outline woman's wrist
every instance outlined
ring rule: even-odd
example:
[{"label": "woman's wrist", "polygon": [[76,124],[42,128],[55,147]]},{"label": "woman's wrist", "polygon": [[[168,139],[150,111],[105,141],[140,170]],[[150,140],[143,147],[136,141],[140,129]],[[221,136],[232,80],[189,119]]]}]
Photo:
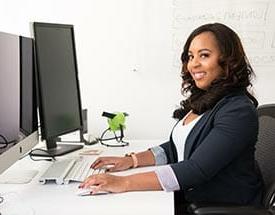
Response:
[{"label": "woman's wrist", "polygon": [[128,176],[123,176],[125,188],[125,189],[124,193],[125,192],[131,191],[130,181],[130,177]]},{"label": "woman's wrist", "polygon": [[129,154],[128,153],[124,156],[130,158],[131,158],[132,162],[132,166],[130,167],[135,168],[139,167],[138,166],[138,160],[136,154],[133,152]]},{"label": "woman's wrist", "polygon": [[128,165],[130,167],[128,168],[133,168],[134,165],[133,160],[131,156],[126,156],[124,157],[123,157]]}]

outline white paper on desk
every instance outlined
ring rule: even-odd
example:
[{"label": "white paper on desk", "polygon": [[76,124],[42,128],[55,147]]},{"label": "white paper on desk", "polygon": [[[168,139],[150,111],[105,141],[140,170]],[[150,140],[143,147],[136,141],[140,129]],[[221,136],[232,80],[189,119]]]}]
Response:
[{"label": "white paper on desk", "polygon": [[98,155],[102,153],[104,151],[100,149],[88,149],[90,150],[86,150],[79,153],[81,155]]}]

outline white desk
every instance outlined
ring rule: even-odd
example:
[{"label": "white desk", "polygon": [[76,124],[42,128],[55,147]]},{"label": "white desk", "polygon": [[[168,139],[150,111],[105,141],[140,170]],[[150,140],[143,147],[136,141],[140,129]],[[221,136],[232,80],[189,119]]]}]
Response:
[{"label": "white desk", "polygon": [[[4,215],[9,215],[12,213],[4,213],[8,209],[15,212],[11,214],[18,215],[53,215],[57,214],[72,215],[105,215],[109,214],[116,215],[139,215],[146,214],[170,215],[174,214],[173,193],[169,193],[162,191],[130,192],[126,193],[79,197],[76,194],[78,183],[72,183],[68,185],[64,185],[48,184],[42,185],[38,183],[38,178],[51,163],[44,161],[34,162],[27,157],[12,166],[8,171],[15,171],[25,169],[34,169],[39,170],[39,174],[28,184],[0,184],[0,190],[1,194],[7,195],[7,202],[0,204],[0,212]],[[160,144],[162,142],[156,141],[130,141],[130,146],[117,148],[111,147],[103,147],[103,153],[99,156],[112,155],[123,155],[128,152],[145,150],[151,146]],[[149,171],[153,169],[148,167],[129,170],[118,174],[129,174],[135,172]],[[103,146],[97,145],[91,146],[88,148],[98,148]]]}]

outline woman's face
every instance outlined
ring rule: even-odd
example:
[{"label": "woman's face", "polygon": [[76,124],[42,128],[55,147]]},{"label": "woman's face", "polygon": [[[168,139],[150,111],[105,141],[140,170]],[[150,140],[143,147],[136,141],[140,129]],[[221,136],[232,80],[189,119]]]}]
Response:
[{"label": "woman's face", "polygon": [[190,74],[195,82],[196,86],[201,89],[206,90],[210,86],[213,81],[222,75],[222,69],[218,63],[221,53],[219,48],[215,37],[213,33],[209,32],[203,32],[195,37],[192,41],[189,48],[188,54],[188,58],[187,69]]}]

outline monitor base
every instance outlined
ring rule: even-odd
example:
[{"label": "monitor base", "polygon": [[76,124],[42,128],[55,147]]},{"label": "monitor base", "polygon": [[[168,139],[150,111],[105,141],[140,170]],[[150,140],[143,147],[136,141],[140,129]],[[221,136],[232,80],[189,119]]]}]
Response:
[{"label": "monitor base", "polygon": [[57,144],[57,147],[49,149],[34,149],[31,154],[33,156],[50,157],[61,156],[66,154],[80,149],[83,148],[83,145],[64,144],[63,144]]}]

